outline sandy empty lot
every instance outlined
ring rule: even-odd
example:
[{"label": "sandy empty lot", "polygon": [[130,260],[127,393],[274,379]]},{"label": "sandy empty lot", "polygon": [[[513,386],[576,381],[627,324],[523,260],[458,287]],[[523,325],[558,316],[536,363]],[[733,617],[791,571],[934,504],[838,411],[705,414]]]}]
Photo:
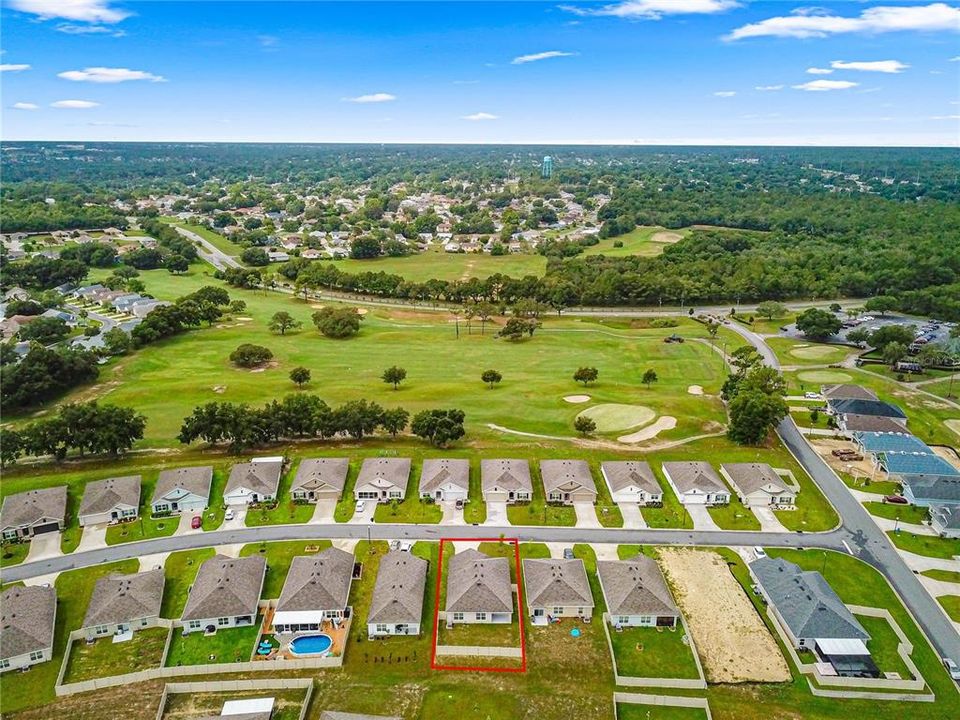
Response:
[{"label": "sandy empty lot", "polygon": [[713,683],[782,682],[791,680],[789,669],[775,641],[742,588],[728,568],[724,559],[715,552],[689,549],[663,549],[660,553],[663,568],[692,634],[708,681]]}]

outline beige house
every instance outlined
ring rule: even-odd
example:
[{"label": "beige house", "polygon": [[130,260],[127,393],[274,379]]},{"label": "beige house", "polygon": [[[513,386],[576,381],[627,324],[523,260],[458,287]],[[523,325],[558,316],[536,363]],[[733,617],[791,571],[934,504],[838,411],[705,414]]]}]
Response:
[{"label": "beige house", "polygon": [[447,574],[445,617],[447,627],[469,623],[489,623],[506,624],[512,622],[513,608],[513,595],[509,563],[507,557],[491,557],[472,548],[453,555],[449,563]]},{"label": "beige house", "polygon": [[181,617],[182,633],[202,632],[253,625],[256,621],[266,569],[266,559],[260,555],[237,559],[217,555],[202,564],[191,588]]},{"label": "beige house", "polygon": [[285,633],[320,630],[324,621],[337,621],[350,615],[348,602],[354,567],[354,554],[332,547],[310,556],[298,556],[293,559],[277,604],[273,620],[273,627],[276,632]]},{"label": "beige house", "polygon": [[345,485],[349,467],[349,461],[345,458],[302,459],[291,486],[291,495],[294,500],[304,500],[310,502],[316,502],[320,500],[339,500]]},{"label": "beige house", "polygon": [[649,463],[640,461],[617,461],[601,463],[601,472],[614,502],[636,503],[642,505],[658,505],[662,503],[662,490]]},{"label": "beige house", "polygon": [[232,468],[224,492],[224,502],[228,505],[233,506],[246,505],[264,502],[270,502],[276,499],[283,466],[283,457],[267,457],[265,458],[255,458],[247,463],[237,463]]},{"label": "beige house", "polygon": [[100,637],[130,633],[156,625],[159,617],[165,581],[164,569],[134,574],[121,574],[113,573],[97,579],[81,628],[85,633],[87,640],[93,640]]},{"label": "beige house", "polygon": [[578,618],[587,622],[591,621],[594,603],[590,587],[582,559],[524,559],[523,566],[525,597],[530,616],[535,625],[546,625],[553,619],[564,618]]},{"label": "beige house", "polygon": [[664,475],[682,504],[716,505],[729,503],[730,497],[730,492],[722,479],[709,463],[696,461],[685,461],[681,462],[667,462],[662,465]]},{"label": "beige house", "polygon": [[65,522],[67,498],[67,486],[59,486],[26,491],[6,496],[0,509],[0,528],[3,540],[25,539],[40,534],[61,531]]},{"label": "beige house", "polygon": [[585,460],[544,460],[539,463],[547,502],[571,505],[575,502],[595,502],[597,494],[596,487],[589,466]]},{"label": "beige house", "polygon": [[48,586],[12,586],[0,593],[0,673],[26,668],[52,659],[57,607],[57,598],[55,588]]},{"label": "beige house", "polygon": [[429,498],[438,501],[466,501],[469,493],[469,480],[470,468],[469,461],[465,459],[424,459],[419,484],[419,493],[421,498]]},{"label": "beige house", "polygon": [[793,506],[796,500],[796,492],[770,465],[763,463],[722,463],[720,472],[736,492],[741,502],[748,507],[779,506]]},{"label": "beige house", "polygon": [[674,626],[678,622],[680,614],[658,565],[654,559],[644,555],[638,555],[631,559],[623,561],[597,561],[597,570],[608,611],[609,623],[615,626],[626,627]]},{"label": "beige house", "polygon": [[375,500],[379,503],[386,503],[392,500],[402,501],[405,495],[411,468],[411,460],[407,458],[368,458],[364,460],[354,488],[355,499],[370,499]]},{"label": "beige house", "polygon": [[481,483],[484,502],[505,502],[510,503],[531,501],[533,492],[531,476],[528,461],[519,459],[486,459],[481,461]]},{"label": "beige house", "polygon": [[117,522],[136,518],[139,513],[139,507],[141,487],[141,477],[137,475],[114,478],[91,482],[86,485],[79,510],[79,525],[83,526]]},{"label": "beige house", "polygon": [[408,552],[394,550],[382,556],[367,618],[367,633],[370,638],[394,635],[416,635],[420,634],[428,562]]}]

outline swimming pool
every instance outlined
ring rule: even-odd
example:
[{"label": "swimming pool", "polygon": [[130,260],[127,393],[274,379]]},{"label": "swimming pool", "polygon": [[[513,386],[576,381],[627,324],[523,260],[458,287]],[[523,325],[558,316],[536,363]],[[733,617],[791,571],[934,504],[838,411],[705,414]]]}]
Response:
[{"label": "swimming pool", "polygon": [[291,642],[290,651],[296,655],[313,655],[326,654],[332,646],[332,639],[327,634],[312,634],[297,637]]}]

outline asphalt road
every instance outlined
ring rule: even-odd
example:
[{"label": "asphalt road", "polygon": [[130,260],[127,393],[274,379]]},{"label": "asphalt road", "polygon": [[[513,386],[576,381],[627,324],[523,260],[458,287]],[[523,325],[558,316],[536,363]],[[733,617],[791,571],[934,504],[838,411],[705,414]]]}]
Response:
[{"label": "asphalt road", "polygon": [[215,267],[220,270],[224,270],[229,267],[239,268],[244,266],[231,256],[224,253],[209,241],[196,233],[178,226],[174,226],[178,233],[194,242],[199,243],[201,247],[198,251],[201,258]]}]

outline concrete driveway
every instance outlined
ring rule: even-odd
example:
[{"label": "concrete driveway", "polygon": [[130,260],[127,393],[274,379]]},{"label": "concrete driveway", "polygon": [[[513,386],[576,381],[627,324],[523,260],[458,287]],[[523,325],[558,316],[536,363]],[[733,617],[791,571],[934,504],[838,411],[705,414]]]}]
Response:
[{"label": "concrete driveway", "polygon": [[647,527],[647,524],[643,518],[638,504],[622,502],[617,504],[620,510],[624,521],[623,527],[629,529],[642,529]]},{"label": "concrete driveway", "polygon": [[80,552],[107,547],[106,540],[106,534],[107,524],[85,526],[82,530],[81,539],[75,552]]},{"label": "concrete driveway", "polygon": [[615,561],[619,560],[618,545],[611,543],[592,543],[591,546],[594,550],[597,561]]},{"label": "concrete driveway", "polygon": [[349,523],[354,524],[370,524],[374,522],[374,515],[377,505],[376,501],[372,500],[366,500],[363,512],[355,512]]},{"label": "concrete driveway", "polygon": [[589,502],[574,502],[573,506],[576,513],[576,527],[591,527],[596,528],[601,526],[597,516],[595,506]]},{"label": "concrete driveway", "polygon": [[198,516],[202,518],[202,511],[187,511],[181,513],[177,530],[175,531],[174,535],[179,536],[194,533],[203,532],[201,528],[195,529],[191,527],[191,525],[193,518]]},{"label": "concrete driveway", "polygon": [[438,503],[442,511],[441,525],[465,525],[464,512],[462,507],[459,509],[456,508],[456,503],[452,501],[442,501]]},{"label": "concrete driveway", "polygon": [[248,511],[246,507],[231,506],[234,513],[234,518],[231,520],[225,520],[220,527],[221,530],[233,530],[246,527],[245,522],[246,515]]},{"label": "concrete driveway", "polygon": [[507,505],[506,501],[486,501],[487,515],[484,525],[506,526],[510,524],[507,513]]},{"label": "concrete driveway", "polygon": [[762,532],[787,532],[787,530],[782,524],[776,516],[773,510],[769,507],[764,506],[762,507],[752,507],[751,509],[760,523]]},{"label": "concrete driveway", "polygon": [[694,530],[718,530],[720,529],[710,515],[705,505],[689,504],[684,506],[693,521]]},{"label": "concrete driveway", "polygon": [[312,523],[331,523],[335,522],[334,517],[334,513],[337,505],[337,501],[332,499],[321,499],[316,502],[315,509],[310,521]]},{"label": "concrete driveway", "polygon": [[34,536],[30,542],[26,562],[30,562],[47,559],[61,555],[61,533],[57,532],[52,532],[48,533],[44,533]]}]

